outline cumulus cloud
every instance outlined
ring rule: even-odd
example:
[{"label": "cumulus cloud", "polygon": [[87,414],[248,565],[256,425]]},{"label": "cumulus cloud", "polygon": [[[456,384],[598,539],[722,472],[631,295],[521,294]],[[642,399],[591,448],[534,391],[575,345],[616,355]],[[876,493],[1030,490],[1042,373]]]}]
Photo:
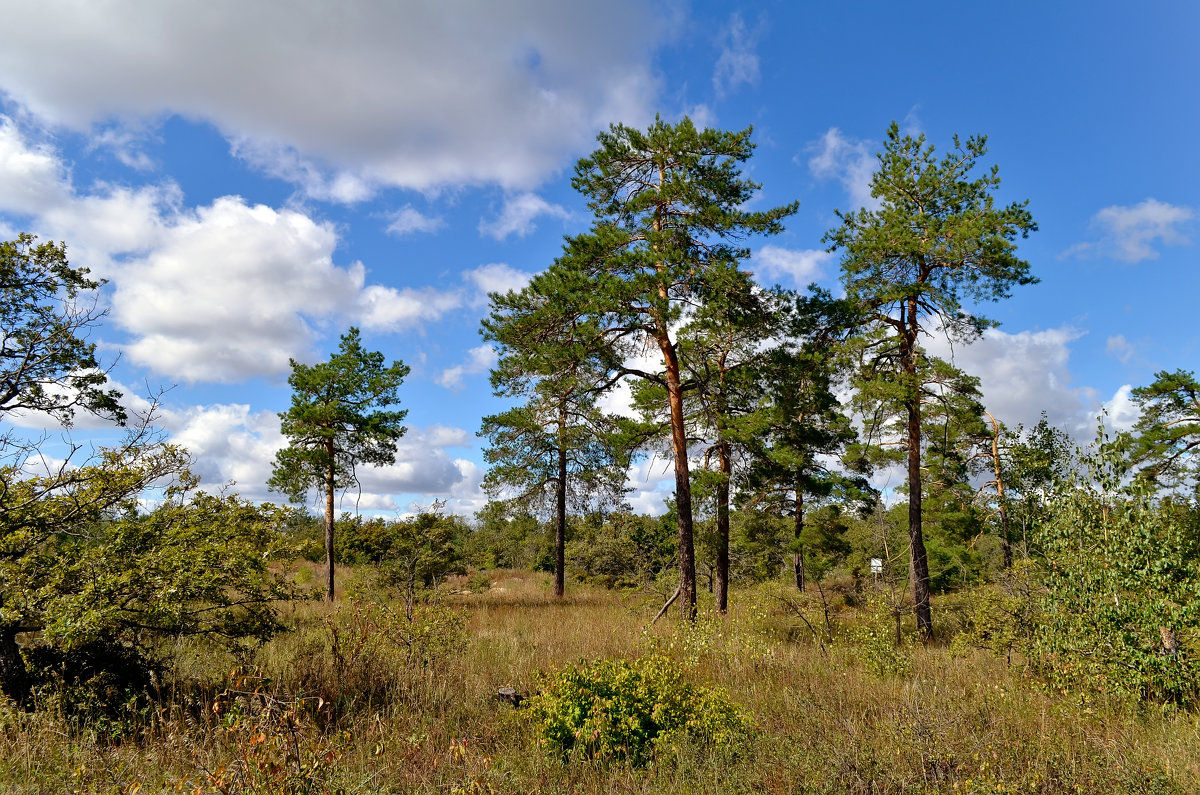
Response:
[{"label": "cumulus cloud", "polygon": [[755,271],[772,280],[778,280],[786,276],[798,287],[804,287],[824,275],[824,267],[835,258],[832,253],[822,250],[795,250],[773,245],[766,245],[754,254],[751,266]]},{"label": "cumulus cloud", "polygon": [[532,278],[532,274],[518,270],[504,263],[490,263],[465,272],[462,277],[475,287],[479,294],[479,303],[486,303],[487,296],[492,293],[506,294],[511,291],[520,291],[527,285]]},{"label": "cumulus cloud", "polygon": [[513,235],[523,237],[536,230],[536,219],[542,216],[548,216],[564,220],[570,218],[570,213],[560,205],[550,203],[533,193],[527,192],[508,197],[500,214],[491,220],[481,220],[479,224],[480,233],[501,241]]},{"label": "cumulus cloud", "polygon": [[247,6],[234,0],[179,4],[119,1],[101,4],[27,3],[20,7],[21,32],[0,49],[0,88],[43,121],[83,130],[102,120],[156,121],[171,113],[211,122],[231,140],[240,156],[325,198],[353,202],[379,184],[424,190],[451,185],[494,183],[513,189],[531,188],[588,145],[597,131],[615,119],[638,124],[650,118],[659,87],[652,67],[656,48],[670,28],[671,15],[646,15],[634,0],[548,4],[536,1],[444,3],[301,2]]},{"label": "cumulus cloud", "polygon": [[[253,376],[286,373],[290,357],[305,359],[324,324],[352,322],[374,330],[399,331],[437,320],[476,299],[464,287],[397,288],[366,284],[363,264],[338,265],[332,258],[339,241],[336,228],[296,210],[248,204],[238,196],[220,197],[204,207],[186,208],[179,188],[172,183],[136,188],[98,184],[88,193],[79,193],[54,149],[30,143],[11,120],[0,116],[0,210],[31,215],[33,229],[46,238],[71,240],[71,260],[88,265],[96,275],[111,279],[111,320],[133,338],[123,346],[129,360],[170,379],[188,382],[236,382]],[[516,282],[516,272],[496,264],[467,274],[474,284]]]},{"label": "cumulus cloud", "polygon": [[271,474],[275,452],[287,443],[280,431],[280,419],[274,411],[252,411],[249,405],[241,404],[222,405],[198,406],[165,413],[161,424],[171,432],[171,441],[187,449],[192,455],[195,472],[209,490],[235,483],[236,490],[247,498],[261,500],[271,499],[280,500],[280,495],[270,495],[265,485]]},{"label": "cumulus cloud", "polygon": [[1083,331],[1069,327],[1009,333],[989,328],[980,340],[968,345],[951,345],[940,335],[935,335],[928,340],[929,352],[942,358],[949,359],[966,372],[979,377],[985,405],[999,420],[1011,426],[1022,423],[1028,427],[1037,423],[1044,411],[1052,424],[1065,429],[1080,438],[1087,438],[1094,430],[1094,419],[1101,407],[1093,389],[1073,385],[1069,365],[1072,343],[1083,336]]},{"label": "cumulus cloud", "polygon": [[432,287],[416,288],[401,288],[373,285],[364,289],[358,299],[359,315],[364,326],[371,329],[393,331],[401,330],[421,324],[438,320],[446,314],[463,306],[464,298],[460,290],[441,290]]},{"label": "cumulus cloud", "polygon": [[805,148],[810,154],[808,166],[812,174],[819,179],[838,179],[845,189],[853,209],[864,207],[868,209],[878,209],[879,201],[871,196],[870,181],[877,164],[871,141],[847,138],[837,127],[832,127],[817,141]]},{"label": "cumulus cloud", "polygon": [[713,77],[713,86],[720,97],[743,85],[756,85],[760,78],[759,58],[756,51],[757,37],[756,32],[748,30],[740,14],[734,13],[720,33],[721,52],[715,67]]},{"label": "cumulus cloud", "polygon": [[0,210],[29,214],[43,212],[61,204],[69,195],[66,189],[68,175],[52,148],[46,145],[30,145],[11,118],[0,116],[0,177]]},{"label": "cumulus cloud", "polygon": [[470,349],[464,362],[450,368],[445,369],[437,379],[437,383],[446,388],[456,391],[463,389],[465,376],[487,373],[498,361],[498,356],[494,348],[489,344],[484,344]]},{"label": "cumulus cloud", "polygon": [[[195,470],[206,489],[220,488],[232,483],[236,491],[249,499],[283,501],[282,495],[266,490],[276,451],[286,445],[276,412],[252,410],[247,404],[217,404],[164,411],[160,425],[169,432],[171,441],[186,448],[192,454]],[[360,488],[350,488],[338,495],[341,509],[398,510],[404,495],[473,501],[481,476],[475,463],[450,455],[449,450],[473,446],[475,437],[464,429],[441,425],[410,429],[398,442],[395,464],[382,467],[361,466],[357,471]]]},{"label": "cumulus cloud", "polygon": [[130,359],[158,373],[188,381],[235,381],[261,374],[286,372],[290,356],[304,351],[315,335],[305,319],[347,314],[355,305],[364,282],[363,266],[337,267],[331,258],[338,237],[330,224],[320,224],[298,212],[248,205],[236,197],[224,197],[206,207],[174,217],[151,254],[123,264],[113,297],[113,320],[136,336],[126,349]]},{"label": "cumulus cloud", "polygon": [[1106,427],[1114,431],[1127,431],[1132,429],[1140,417],[1140,410],[1132,397],[1132,385],[1127,384],[1121,386],[1113,396],[1104,405]]},{"label": "cumulus cloud", "polygon": [[414,233],[430,233],[435,232],[445,227],[445,220],[437,216],[426,216],[408,204],[394,215],[391,222],[387,228],[388,233],[400,237]]},{"label": "cumulus cloud", "polygon": [[1090,226],[1101,234],[1098,240],[1079,243],[1067,249],[1060,257],[1109,257],[1130,263],[1159,258],[1158,246],[1190,245],[1191,241],[1184,231],[1194,216],[1193,208],[1173,205],[1148,198],[1142,202],[1131,207],[1114,205],[1101,210],[1091,219]]}]

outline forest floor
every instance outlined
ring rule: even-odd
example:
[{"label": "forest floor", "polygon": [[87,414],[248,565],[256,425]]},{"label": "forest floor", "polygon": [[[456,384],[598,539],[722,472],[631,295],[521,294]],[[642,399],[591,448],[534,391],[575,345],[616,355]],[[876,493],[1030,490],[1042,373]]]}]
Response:
[{"label": "forest floor", "polygon": [[[349,596],[332,607],[318,601],[284,607],[293,630],[254,650],[231,650],[182,641],[163,653],[170,659],[153,701],[133,699],[104,718],[70,719],[58,708],[27,714],[0,705],[0,792],[9,793],[535,793],[620,793],[1200,792],[1200,718],[1195,713],[1130,708],[1043,690],[1019,664],[980,650],[954,655],[946,643],[895,645],[894,629],[867,624],[864,611],[837,604],[827,626],[821,598],[774,585],[733,591],[729,616],[703,612],[694,628],[678,620],[675,610],[653,625],[663,594],[621,593],[569,583],[567,598],[556,602],[542,573],[489,572],[490,589],[461,577],[435,606],[418,606],[409,618],[403,602],[387,599],[349,571],[342,576]],[[546,751],[527,712],[495,698],[500,687],[532,695],[545,685],[547,673],[584,659],[644,657],[657,653],[675,661],[695,684],[722,688],[754,721],[752,741],[718,752],[684,741],[660,748],[651,764],[638,768],[620,760],[562,759]]]}]

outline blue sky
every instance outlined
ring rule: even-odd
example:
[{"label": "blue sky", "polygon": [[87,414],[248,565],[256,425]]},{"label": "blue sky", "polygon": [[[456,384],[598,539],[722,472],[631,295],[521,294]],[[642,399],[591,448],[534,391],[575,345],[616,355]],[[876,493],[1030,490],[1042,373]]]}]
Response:
[{"label": "blue sky", "polygon": [[[1034,423],[1042,411],[1083,439],[1103,407],[1117,426],[1133,421],[1129,391],[1163,369],[1200,369],[1195,329],[1200,195],[1199,135],[1200,5],[1191,2],[929,3],[436,2],[0,2],[0,20],[11,34],[0,52],[0,235],[26,231],[67,242],[72,261],[109,280],[101,298],[110,314],[94,337],[133,396],[167,386],[160,426],[194,453],[196,470],[212,488],[233,481],[244,496],[264,500],[273,452],[281,444],[276,413],[288,406],[288,359],[324,359],[350,324],[362,327],[367,345],[413,368],[401,392],[409,426],[395,466],[362,473],[363,492],[347,495],[342,507],[399,514],[441,497],[463,513],[482,504],[479,418],[502,408],[487,386],[492,354],[477,335],[488,291],[519,287],[559,253],[563,235],[587,228],[586,207],[569,185],[572,167],[611,122],[645,126],[658,114],[729,129],[753,126],[758,148],[746,171],[763,186],[758,203],[802,203],[784,235],[752,242],[752,268],[764,283],[838,285],[837,259],[819,243],[838,209],[860,207],[882,135],[892,119],[945,150],[954,135],[985,134],[1002,178],[1001,201],[1027,199],[1041,230],[1019,246],[1041,282],[984,311],[1003,324],[978,344],[954,349],[955,362],[982,378],[987,406],[1007,423]],[[659,512],[672,475],[662,460],[642,463],[630,473],[635,508]],[[77,441],[105,434],[85,421],[72,431]]]}]

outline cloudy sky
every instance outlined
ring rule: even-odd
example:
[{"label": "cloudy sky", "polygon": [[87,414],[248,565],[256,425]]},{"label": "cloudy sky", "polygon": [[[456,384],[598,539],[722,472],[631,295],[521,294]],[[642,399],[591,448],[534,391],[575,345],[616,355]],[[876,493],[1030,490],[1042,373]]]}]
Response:
[{"label": "cloudy sky", "polygon": [[[1002,201],[1026,199],[1041,229],[1019,248],[1042,281],[986,311],[1003,324],[978,344],[953,350],[957,363],[982,377],[989,408],[1007,423],[1035,422],[1041,412],[1081,436],[1104,406],[1117,424],[1130,421],[1129,391],[1163,369],[1200,369],[1195,320],[1199,303],[1200,111],[1193,88],[1200,73],[1200,6],[1192,2],[812,3],[593,2],[180,0],[0,0],[0,22],[11,32],[0,51],[0,236],[26,231],[68,243],[71,261],[108,280],[102,298],[110,313],[96,337],[117,381],[136,395],[168,387],[160,425],[193,453],[204,481],[262,500],[279,436],[277,412],[288,407],[288,359],[325,359],[349,325],[361,326],[367,345],[413,368],[401,392],[410,425],[393,467],[363,472],[363,491],[342,503],[377,512],[404,512],[439,497],[465,513],[481,504],[479,418],[502,408],[486,381],[493,354],[477,335],[489,291],[518,287],[557,256],[563,235],[587,228],[587,208],[569,186],[573,166],[611,122],[645,126],[658,114],[728,129],[753,127],[758,149],[748,168],[764,206],[801,201],[785,235],[753,242],[752,268],[764,283],[838,285],[838,264],[819,242],[840,210],[871,202],[867,184],[883,134],[892,119],[945,149],[954,133],[989,135],[989,162],[1000,166]],[[644,462],[631,473],[634,507],[659,512],[670,475],[662,461]],[[82,426],[75,438],[104,432]]]}]

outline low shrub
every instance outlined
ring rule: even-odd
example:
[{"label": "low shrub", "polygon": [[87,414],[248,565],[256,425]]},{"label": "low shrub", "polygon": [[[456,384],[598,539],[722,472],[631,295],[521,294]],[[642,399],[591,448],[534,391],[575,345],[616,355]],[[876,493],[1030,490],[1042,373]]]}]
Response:
[{"label": "low shrub", "polygon": [[528,715],[543,744],[565,760],[574,757],[599,760],[624,760],[636,767],[648,764],[665,742],[684,741],[736,751],[754,731],[749,717],[721,690],[696,686],[686,682],[679,666],[665,657],[656,655],[634,660],[602,660],[567,666],[548,678],[541,693],[530,699]]}]

